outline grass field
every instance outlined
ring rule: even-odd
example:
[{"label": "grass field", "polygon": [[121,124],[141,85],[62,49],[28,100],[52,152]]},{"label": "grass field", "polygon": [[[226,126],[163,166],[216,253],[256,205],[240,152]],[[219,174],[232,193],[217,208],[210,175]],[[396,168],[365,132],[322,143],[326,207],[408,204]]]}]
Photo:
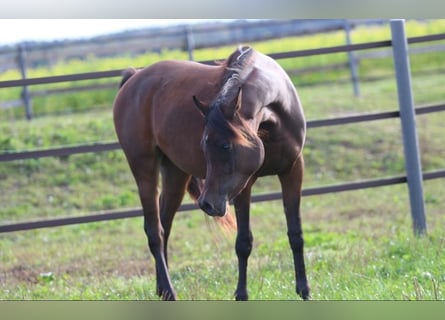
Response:
[{"label": "grass field", "polygon": [[[401,185],[303,198],[302,214],[306,245],[307,270],[314,300],[443,300],[445,279],[444,236],[445,213],[443,179],[424,182],[428,230],[427,236],[419,238],[413,236],[406,185]],[[123,299],[127,300],[158,299],[155,295],[154,261],[149,253],[142,227],[142,218],[120,220],[4,234],[0,234],[0,299]],[[135,184],[121,151],[18,161],[0,164],[0,224],[60,216],[74,216],[102,210],[139,207]],[[399,119],[309,130],[304,154],[306,159],[305,188],[336,183],[404,174],[404,164]],[[221,300],[232,299],[237,277],[234,235],[221,233],[215,224],[200,211],[179,212],[174,223],[170,244],[170,271],[179,298],[187,300],[212,299]],[[77,97],[48,97],[34,106],[42,112],[31,122],[24,121],[19,111],[2,111],[0,125],[0,151],[15,151],[100,141],[116,141],[112,123],[111,106],[115,90],[99,95],[83,93]],[[294,289],[291,252],[287,240],[284,215],[279,201],[252,204],[252,222],[255,239],[248,272],[250,299],[279,300],[297,299]],[[397,110],[397,96],[394,78],[380,81],[361,83],[361,98],[353,98],[351,84],[301,87],[299,91],[308,120],[370,112]],[[412,57],[413,83],[416,105],[429,104],[445,101],[445,76],[437,71],[427,75],[421,70],[434,70],[444,65],[445,55],[432,53]],[[417,121],[423,169],[427,171],[445,168],[445,147],[443,143],[445,113],[417,116]],[[314,36],[259,44],[260,50],[267,52],[293,50],[289,43],[297,44],[298,48],[326,45],[344,41],[342,33],[329,36]],[[53,72],[67,73],[97,64],[97,69],[116,68],[144,64],[142,58],[131,63],[124,59],[120,62],[91,60],[87,66],[70,64]],[[383,39],[389,35],[385,27],[353,31],[353,41],[360,42]],[[360,69],[361,74],[392,74],[391,61],[371,60]],[[444,21],[429,24],[408,24],[407,29],[410,35],[445,32]],[[254,189],[255,193],[278,191],[277,178],[260,179]],[[195,53],[197,60],[224,56],[228,48]],[[336,55],[329,55],[313,61],[313,65],[336,62]],[[66,99],[71,99],[79,108],[65,108]],[[1,100],[11,94],[1,91]],[[324,75],[315,75],[313,82]]]}]

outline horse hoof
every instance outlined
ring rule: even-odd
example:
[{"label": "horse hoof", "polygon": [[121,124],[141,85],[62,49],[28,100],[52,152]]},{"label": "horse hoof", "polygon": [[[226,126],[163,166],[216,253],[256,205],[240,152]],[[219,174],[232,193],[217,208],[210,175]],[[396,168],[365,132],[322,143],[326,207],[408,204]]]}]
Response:
[{"label": "horse hoof", "polygon": [[172,293],[167,293],[169,294],[163,294],[162,296],[162,300],[165,301],[176,301],[176,295]]},{"label": "horse hoof", "polygon": [[175,301],[177,300],[175,295],[169,294],[171,295],[165,296],[164,295],[163,300],[166,301]]},{"label": "horse hoof", "polygon": [[310,300],[310,291],[309,287],[306,287],[302,289],[297,289],[297,293],[302,299],[306,301],[309,300]]},{"label": "horse hoof", "polygon": [[168,291],[162,291],[158,290],[157,295],[164,301],[175,301],[177,300],[176,295],[174,292]]},{"label": "horse hoof", "polygon": [[238,301],[248,301],[248,296],[247,292],[243,293],[235,293],[235,300]]}]

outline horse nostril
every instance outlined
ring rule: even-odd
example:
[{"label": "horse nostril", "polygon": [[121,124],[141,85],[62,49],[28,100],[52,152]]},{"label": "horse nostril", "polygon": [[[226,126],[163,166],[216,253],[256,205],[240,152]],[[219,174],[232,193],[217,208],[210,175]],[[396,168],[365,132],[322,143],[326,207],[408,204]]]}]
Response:
[{"label": "horse nostril", "polygon": [[201,201],[199,204],[200,208],[207,213],[207,214],[212,215],[214,210],[213,211],[213,206],[209,203],[206,201]]}]

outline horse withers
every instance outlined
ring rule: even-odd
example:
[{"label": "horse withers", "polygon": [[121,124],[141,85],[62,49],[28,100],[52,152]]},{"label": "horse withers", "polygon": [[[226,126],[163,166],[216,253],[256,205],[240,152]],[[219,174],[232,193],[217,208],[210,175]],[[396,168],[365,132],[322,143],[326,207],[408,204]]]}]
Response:
[{"label": "horse withers", "polygon": [[[240,47],[222,63],[215,65],[207,65],[189,61],[162,61],[140,70],[128,69],[124,75],[114,105],[114,122],[117,135],[137,184],[144,215],[144,229],[148,239],[149,248],[155,259],[158,295],[166,300],[176,300],[176,294],[169,275],[167,259],[167,244],[174,216],[187,190],[196,198],[201,209],[211,216],[226,218],[229,201],[233,201],[236,216],[237,234],[235,248],[238,259],[239,275],[235,296],[236,300],[248,300],[246,280],[248,258],[251,252],[253,239],[249,219],[251,189],[258,177],[269,175],[278,175],[280,183],[290,245],[293,255],[296,280],[296,292],[304,299],[309,299],[309,287],[307,282],[303,252],[303,239],[300,215],[300,202],[304,165],[302,151],[305,139],[306,124],[302,107],[296,91],[287,74],[273,59],[248,47]],[[159,176],[162,180],[160,195],[158,191]]]}]

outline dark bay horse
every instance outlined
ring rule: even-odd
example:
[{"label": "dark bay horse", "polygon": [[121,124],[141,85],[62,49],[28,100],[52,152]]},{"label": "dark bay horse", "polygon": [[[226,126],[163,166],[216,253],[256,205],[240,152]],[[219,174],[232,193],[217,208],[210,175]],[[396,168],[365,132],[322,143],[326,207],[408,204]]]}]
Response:
[{"label": "dark bay horse", "polygon": [[[141,70],[128,69],[124,75],[114,106],[114,122],[117,135],[137,184],[144,215],[144,229],[148,239],[149,248],[155,259],[158,295],[167,300],[175,300],[176,296],[167,267],[167,243],[174,217],[187,189],[196,199],[201,209],[211,216],[225,218],[229,201],[233,201],[236,215],[237,233],[235,248],[238,259],[239,275],[235,296],[236,300],[248,300],[246,283],[248,258],[251,252],[253,239],[249,219],[251,188],[259,176],[278,175],[282,190],[282,196],[288,231],[288,237],[293,254],[296,282],[296,292],[304,299],[309,299],[309,287],[307,282],[303,252],[303,240],[300,216],[300,202],[304,165],[302,153],[305,138],[306,124],[301,104],[295,88],[284,70],[272,59],[248,47],[240,47],[221,64],[212,66],[188,61],[161,61]],[[159,175],[162,177],[161,193],[158,192]]]}]

